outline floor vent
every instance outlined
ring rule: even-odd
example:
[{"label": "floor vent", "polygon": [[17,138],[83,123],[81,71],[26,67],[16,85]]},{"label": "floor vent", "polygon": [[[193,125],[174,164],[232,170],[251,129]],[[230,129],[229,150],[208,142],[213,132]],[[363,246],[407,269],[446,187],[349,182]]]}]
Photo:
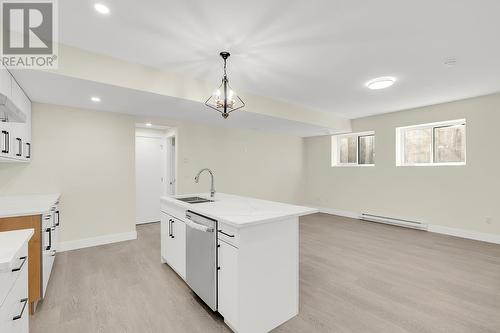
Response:
[{"label": "floor vent", "polygon": [[403,227],[428,231],[428,225],[420,222],[400,219],[393,218],[363,213],[361,216],[361,220],[380,223],[388,224]]}]

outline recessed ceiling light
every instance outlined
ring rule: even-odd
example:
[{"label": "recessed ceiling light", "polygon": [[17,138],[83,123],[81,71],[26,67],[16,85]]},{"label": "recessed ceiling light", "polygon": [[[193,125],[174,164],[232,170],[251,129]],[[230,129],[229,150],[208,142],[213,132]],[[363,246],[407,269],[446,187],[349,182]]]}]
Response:
[{"label": "recessed ceiling light", "polygon": [[99,102],[102,100],[98,97],[94,97],[96,96],[92,97],[91,96],[91,101],[95,102]]},{"label": "recessed ceiling light", "polygon": [[110,13],[110,8],[105,5],[100,3],[96,3],[94,6],[94,8],[98,13],[106,15]]},{"label": "recessed ceiling light", "polygon": [[145,125],[148,127],[152,127],[152,123],[146,123]]},{"label": "recessed ceiling light", "polygon": [[396,78],[392,77],[380,77],[371,80],[366,83],[366,85],[369,89],[376,90],[383,89],[387,88],[391,86],[396,82]]}]

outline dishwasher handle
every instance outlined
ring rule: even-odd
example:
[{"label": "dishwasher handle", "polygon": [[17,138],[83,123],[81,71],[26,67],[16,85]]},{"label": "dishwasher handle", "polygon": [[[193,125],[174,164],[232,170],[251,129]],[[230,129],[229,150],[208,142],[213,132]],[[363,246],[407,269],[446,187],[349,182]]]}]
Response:
[{"label": "dishwasher handle", "polygon": [[186,222],[187,226],[192,227],[190,228],[195,229],[204,232],[214,232],[214,228],[213,227],[209,227],[192,221],[188,219]]}]

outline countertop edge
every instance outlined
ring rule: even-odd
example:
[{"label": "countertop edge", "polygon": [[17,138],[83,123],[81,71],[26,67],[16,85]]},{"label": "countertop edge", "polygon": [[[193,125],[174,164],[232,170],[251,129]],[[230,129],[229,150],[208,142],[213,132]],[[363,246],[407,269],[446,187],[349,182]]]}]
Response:
[{"label": "countertop edge", "polygon": [[7,210],[3,213],[0,208],[0,218],[7,218],[27,216],[41,215],[49,211],[51,205],[60,200],[62,194],[58,193],[51,193],[49,194],[43,194],[25,195],[27,196],[20,195],[6,196],[9,197],[18,197],[20,201],[24,198],[31,197],[35,196],[46,197],[47,203],[44,202],[42,206],[48,205],[47,206],[39,209],[31,209],[29,208],[25,209],[21,208],[17,209]]},{"label": "countertop edge", "polygon": [[11,251],[9,257],[0,258],[0,272],[8,271],[12,269],[12,265],[16,255],[21,247],[25,245],[31,238],[34,234],[34,229],[30,228],[31,229],[23,229],[11,231],[6,231],[1,233],[22,233],[25,235],[17,236],[21,239],[15,241],[17,242],[11,245],[15,250]]},{"label": "countertop edge", "polygon": [[[269,223],[275,222],[294,217],[299,217],[308,215],[313,214],[319,212],[319,209],[308,207],[300,206],[278,202],[275,202],[276,204],[293,206],[305,208],[303,211],[291,214],[285,214],[242,223],[236,223],[218,216],[211,214],[199,209],[194,205],[183,202],[178,200],[174,197],[162,196],[160,198],[160,202],[164,202],[184,209],[192,211],[216,220],[221,223],[223,223],[238,229]],[[226,194],[222,194],[240,198],[247,198],[251,200],[263,201],[269,203],[274,203],[271,201],[254,198],[237,196],[238,195]],[[180,197],[191,196],[189,195],[178,195]],[[195,195],[200,195],[198,194],[192,194]]]}]

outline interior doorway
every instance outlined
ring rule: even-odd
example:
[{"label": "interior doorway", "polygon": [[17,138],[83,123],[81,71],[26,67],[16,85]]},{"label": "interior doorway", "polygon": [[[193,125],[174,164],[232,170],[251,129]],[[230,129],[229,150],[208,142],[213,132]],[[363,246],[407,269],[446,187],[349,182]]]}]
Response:
[{"label": "interior doorway", "polygon": [[162,127],[143,127],[140,125],[136,128],[135,143],[136,188],[136,224],[142,224],[160,221],[160,197],[162,196],[175,194],[175,148],[176,140],[175,131]]},{"label": "interior doorway", "polygon": [[166,151],[167,155],[167,178],[168,182],[167,187],[167,191],[169,195],[176,195],[176,135],[167,136],[167,147]]}]

